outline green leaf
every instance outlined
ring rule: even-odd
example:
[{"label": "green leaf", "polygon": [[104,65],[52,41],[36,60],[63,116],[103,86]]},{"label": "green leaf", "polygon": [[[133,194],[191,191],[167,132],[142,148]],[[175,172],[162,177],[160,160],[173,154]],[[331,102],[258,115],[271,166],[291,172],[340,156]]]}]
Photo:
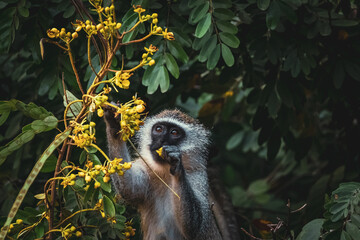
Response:
[{"label": "green leaf", "polygon": [[344,230],[341,232],[341,235],[340,240],[353,240],[349,234]]},{"label": "green leaf", "polygon": [[147,92],[149,94],[153,94],[158,88],[160,83],[160,79],[159,79],[161,76],[160,72],[160,68],[163,66],[159,64],[155,67],[157,68],[153,70],[149,76]]},{"label": "green leaf", "polygon": [[346,231],[354,240],[359,238],[360,236],[360,229],[354,224],[348,221],[346,224]]},{"label": "green leaf", "polygon": [[222,56],[227,66],[231,67],[232,65],[233,67],[234,61],[234,57],[231,51],[226,45],[222,44],[221,43],[221,48]]},{"label": "green leaf", "polygon": [[209,58],[207,62],[207,68],[210,70],[212,70],[217,64],[219,60],[221,52],[221,49],[220,44],[218,44],[215,49],[214,49],[209,57]]},{"label": "green leaf", "polygon": [[224,8],[218,8],[214,10],[214,13],[213,13],[215,17],[220,19],[221,20],[231,20],[233,19],[235,15],[234,14],[231,10]]},{"label": "green leaf", "polygon": [[279,22],[281,14],[280,8],[277,2],[278,1],[272,1],[270,6],[266,15],[266,23],[268,28],[272,30],[274,30],[277,26]]},{"label": "green leaf", "polygon": [[193,8],[197,6],[202,4],[203,2],[204,4],[204,0],[193,0],[188,2],[188,6],[191,8]]},{"label": "green leaf", "polygon": [[355,224],[359,229],[360,227],[360,215],[353,213],[351,216],[351,220],[353,224]]},{"label": "green leaf", "polygon": [[14,152],[16,150],[23,146],[26,143],[30,141],[34,138],[35,134],[35,132],[33,131],[26,131],[21,133],[3,147],[1,148],[0,153],[0,165],[2,165],[5,160],[6,160],[7,156]]},{"label": "green leaf", "polygon": [[335,19],[337,20],[332,20],[331,24],[333,25],[331,26],[346,27],[356,26],[360,23],[359,22],[355,20],[343,19]]},{"label": "green leaf", "polygon": [[[76,117],[80,112],[82,108],[82,103],[80,102],[76,102],[72,104],[71,105],[68,110],[67,115],[67,117]],[[70,91],[66,90],[66,95],[63,96],[63,103],[65,107],[69,104],[74,101],[79,100],[79,99],[74,96]]]},{"label": "green leaf", "polygon": [[21,16],[26,18],[29,17],[29,9],[24,7],[20,7],[19,9],[18,7],[18,11]]},{"label": "green leaf", "polygon": [[277,118],[276,117],[281,105],[281,102],[275,90],[275,88],[270,94],[267,104],[268,108],[269,115],[273,118]]},{"label": "green leaf", "polygon": [[48,116],[52,116],[53,114],[47,111],[45,108],[37,106],[36,104],[32,103],[26,104],[20,101],[14,99],[10,101],[15,104],[16,109],[24,113],[25,115],[34,119],[37,119],[42,120]]},{"label": "green leaf", "polygon": [[93,162],[95,166],[96,165],[100,165],[102,164],[100,160],[97,156],[96,154],[90,153],[89,153],[88,157],[89,155],[89,160]]},{"label": "green leaf", "polygon": [[192,48],[195,50],[200,50],[209,39],[212,35],[212,31],[208,31],[202,38],[195,38],[194,42],[193,40]]},{"label": "green leaf", "polygon": [[178,43],[174,41],[167,41],[168,47],[171,54],[176,58],[184,63],[187,63],[189,59],[188,55],[187,55],[182,46]]},{"label": "green leaf", "polygon": [[58,119],[56,117],[52,116],[50,116],[46,117],[43,121],[45,123],[49,130],[56,128],[58,123]]},{"label": "green leaf", "polygon": [[200,21],[205,15],[208,12],[209,8],[209,3],[207,0],[206,2],[198,6],[192,10],[189,16],[189,22],[193,24],[194,24]]},{"label": "green leaf", "polygon": [[87,153],[88,154],[85,150],[83,150],[80,155],[79,159],[79,163],[82,164],[84,163],[87,157]]},{"label": "green leaf", "polygon": [[36,120],[32,122],[31,125],[32,129],[37,132],[41,132],[46,130],[47,129],[47,125],[41,120]]},{"label": "green leaf", "polygon": [[179,75],[180,74],[178,65],[176,61],[172,55],[168,53],[165,53],[165,60],[166,66],[170,73],[177,79],[178,79]]},{"label": "green leaf", "polygon": [[343,211],[348,207],[349,203],[350,202],[340,202],[342,203],[337,203],[332,206],[329,211],[333,214],[336,214]]},{"label": "green leaf", "polygon": [[281,142],[281,137],[279,133],[279,130],[275,129],[269,139],[267,143],[267,156],[268,160],[273,160],[276,156],[280,148]]},{"label": "green leaf", "polygon": [[10,113],[10,111],[6,111],[1,113],[0,122],[0,126],[4,124],[8,117]]},{"label": "green leaf", "polygon": [[254,195],[259,195],[264,193],[268,191],[269,190],[269,186],[266,180],[262,179],[254,181],[250,184],[247,191],[251,194]]},{"label": "green leaf", "polygon": [[147,67],[144,73],[142,80],[142,84],[145,86],[149,86],[152,80],[153,75],[154,75],[158,74],[155,72],[159,70],[160,63],[159,65],[155,58],[155,62],[156,62],[154,66],[147,66]]},{"label": "green leaf", "polygon": [[168,89],[170,84],[169,75],[167,69],[163,66],[161,66],[159,70],[159,75],[157,76],[160,76],[159,81],[160,89],[162,93],[166,92]]},{"label": "green leaf", "polygon": [[219,34],[220,36],[221,41],[230,47],[234,48],[238,48],[239,44],[240,44],[240,40],[234,35],[229,33],[223,32]]},{"label": "green leaf", "polygon": [[57,158],[53,155],[51,155],[46,161],[44,164],[42,170],[41,168],[41,172],[46,173],[53,172],[55,169],[57,161]]},{"label": "green leaf", "polygon": [[215,22],[217,26],[221,31],[226,32],[232,34],[236,34],[238,32],[238,28],[233,24],[232,23],[227,21],[220,20]]},{"label": "green leaf", "polygon": [[244,137],[244,131],[240,131],[231,136],[231,138],[227,141],[226,148],[227,150],[231,150],[237,147],[242,141]]},{"label": "green leaf", "polygon": [[94,184],[90,184],[88,189],[85,194],[83,202],[86,204],[92,197],[95,191]]},{"label": "green leaf", "polygon": [[344,64],[345,69],[348,74],[354,79],[358,81],[360,81],[360,65],[355,62],[351,61],[346,61]]},{"label": "green leaf", "polygon": [[195,31],[195,36],[198,38],[200,38],[204,36],[205,34],[209,29],[211,25],[211,14],[209,13],[207,13],[201,20],[198,24]]},{"label": "green leaf", "polygon": [[103,201],[104,211],[106,215],[106,216],[113,217],[114,217],[116,212],[115,211],[115,207],[112,201],[105,195],[103,195]]},{"label": "green leaf", "polygon": [[72,4],[71,6],[67,8],[63,15],[64,18],[68,18],[72,16],[75,12],[75,8]]},{"label": "green leaf", "polygon": [[231,8],[232,4],[232,1],[230,0],[212,0],[213,6],[215,9],[218,8]]},{"label": "green leaf", "polygon": [[[298,23],[297,22],[297,15],[293,9],[293,8],[289,6],[286,2],[281,1],[277,1],[278,6],[279,5],[281,13],[291,22],[294,24]],[[328,30],[324,30],[324,32],[326,31]]]},{"label": "green leaf", "polygon": [[264,11],[265,10],[269,7],[270,3],[270,0],[257,0],[257,5],[259,9]]},{"label": "green leaf", "polygon": [[315,219],[305,225],[300,233],[296,239],[297,240],[317,240],[320,238],[322,226],[324,222],[324,219]]},{"label": "green leaf", "polygon": [[217,43],[217,39],[216,35],[213,35],[203,46],[198,57],[198,60],[201,62],[205,62],[210,56],[213,51],[216,47]]},{"label": "green leaf", "polygon": [[110,182],[105,183],[103,180],[103,176],[99,176],[101,175],[97,176],[96,180],[99,182],[100,182],[101,186],[101,189],[105,191],[106,192],[110,193],[111,191],[111,186]]}]

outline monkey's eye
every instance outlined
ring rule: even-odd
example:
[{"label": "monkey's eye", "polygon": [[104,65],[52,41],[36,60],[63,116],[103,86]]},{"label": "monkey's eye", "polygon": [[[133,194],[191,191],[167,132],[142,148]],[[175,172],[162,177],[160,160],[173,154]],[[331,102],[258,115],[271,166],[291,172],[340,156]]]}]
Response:
[{"label": "monkey's eye", "polygon": [[156,132],[161,133],[163,130],[164,129],[160,126],[156,126],[155,129]]},{"label": "monkey's eye", "polygon": [[179,131],[175,129],[173,129],[173,131],[172,129],[170,133],[175,136],[177,136],[179,133]]}]

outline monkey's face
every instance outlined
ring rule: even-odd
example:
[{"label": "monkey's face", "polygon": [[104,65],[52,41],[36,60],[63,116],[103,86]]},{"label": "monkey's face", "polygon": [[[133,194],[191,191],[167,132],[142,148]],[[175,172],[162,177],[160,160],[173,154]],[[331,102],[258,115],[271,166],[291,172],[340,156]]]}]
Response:
[{"label": "monkey's face", "polygon": [[152,127],[151,134],[151,139],[150,150],[155,160],[156,161],[160,163],[165,163],[164,159],[162,159],[156,151],[160,148],[165,145],[174,146],[179,146],[179,145],[185,138],[185,131],[181,128],[178,125],[167,122],[158,122]]}]

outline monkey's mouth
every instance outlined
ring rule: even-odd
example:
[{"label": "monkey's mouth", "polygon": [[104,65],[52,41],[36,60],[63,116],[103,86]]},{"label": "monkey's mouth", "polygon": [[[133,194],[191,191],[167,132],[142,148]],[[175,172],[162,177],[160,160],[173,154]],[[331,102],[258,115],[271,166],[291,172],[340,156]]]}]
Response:
[{"label": "monkey's mouth", "polygon": [[150,146],[150,151],[153,157],[153,158],[157,163],[164,164],[166,163],[166,161],[163,157],[159,155],[159,148],[151,148]]}]

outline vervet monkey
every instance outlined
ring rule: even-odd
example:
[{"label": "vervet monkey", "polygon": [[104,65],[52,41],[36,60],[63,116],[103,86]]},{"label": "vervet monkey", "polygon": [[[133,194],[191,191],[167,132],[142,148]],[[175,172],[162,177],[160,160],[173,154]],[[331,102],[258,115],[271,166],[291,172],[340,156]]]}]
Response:
[{"label": "vervet monkey", "polygon": [[[117,192],[130,204],[136,207],[141,216],[141,227],[144,239],[149,240],[206,240],[239,239],[234,218],[227,219],[225,211],[222,211],[222,206],[218,205],[209,185],[207,170],[207,156],[210,132],[203,127],[199,122],[178,110],[166,110],[152,117],[146,119],[136,136],[139,152],[153,170],[179,195],[180,199],[161,182],[139,156],[132,159],[125,142],[121,139],[119,120],[114,119],[114,114],[109,108],[105,113],[106,128],[110,159],[121,158],[126,162],[133,161],[131,169],[125,172],[123,176],[112,174],[112,183]],[[162,148],[161,157],[157,151]]]}]

